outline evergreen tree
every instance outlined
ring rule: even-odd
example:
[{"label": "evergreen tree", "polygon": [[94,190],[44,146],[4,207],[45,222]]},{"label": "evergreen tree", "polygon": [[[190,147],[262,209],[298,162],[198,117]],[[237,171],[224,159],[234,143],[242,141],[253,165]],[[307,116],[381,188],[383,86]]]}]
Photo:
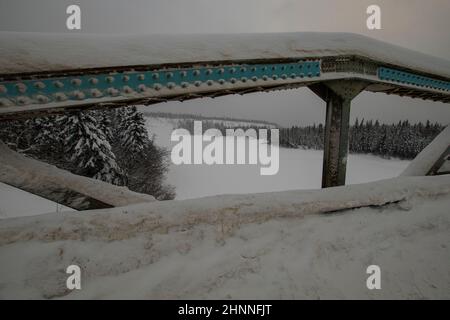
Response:
[{"label": "evergreen tree", "polygon": [[139,112],[135,106],[131,106],[126,109],[123,113],[119,126],[120,126],[120,134],[119,138],[124,152],[125,152],[132,156],[136,156],[143,152],[143,151],[149,142],[148,132],[145,126],[145,120],[141,112]]},{"label": "evergreen tree", "polygon": [[[371,153],[388,157],[392,156],[407,159],[412,159],[431,142],[434,138],[444,127],[437,123],[432,125],[428,120],[425,125],[418,123],[413,125],[408,121],[401,121],[396,124],[387,125],[385,124],[380,124],[377,119],[374,123],[372,120],[356,119],[354,125],[350,126],[349,135],[349,148],[350,152],[361,153]],[[324,133],[323,125],[321,124],[317,127],[315,123],[311,126],[303,127],[280,128],[280,145],[287,147],[302,147],[312,149],[323,149]]]},{"label": "evergreen tree", "polygon": [[118,157],[118,162],[123,169],[127,177],[127,186],[134,191],[150,194],[160,200],[172,199],[176,196],[172,187],[164,184],[164,176],[168,169],[167,152],[164,150],[154,145],[153,141],[149,138],[149,134],[145,125],[145,120],[141,112],[134,106],[121,109],[116,112],[116,124],[118,128],[117,135],[117,143],[114,148],[115,152]]},{"label": "evergreen tree", "polygon": [[77,173],[83,175],[105,181],[106,182],[118,185],[122,185],[124,181],[123,173],[116,162],[116,158],[111,149],[111,145],[107,140],[105,133],[101,129],[95,114],[91,112],[82,112],[69,116],[65,116],[60,119],[63,130],[61,134],[64,138],[64,148],[69,161],[76,165]]}]

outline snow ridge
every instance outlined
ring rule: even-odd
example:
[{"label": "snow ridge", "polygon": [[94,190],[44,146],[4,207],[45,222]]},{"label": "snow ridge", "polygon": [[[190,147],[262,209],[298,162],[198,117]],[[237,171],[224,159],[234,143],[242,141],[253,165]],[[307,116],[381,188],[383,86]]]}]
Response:
[{"label": "snow ridge", "polygon": [[450,194],[450,175],[427,177],[401,177],[362,184],[315,190],[303,190],[241,195],[228,195],[214,196],[197,199],[185,200],[158,201],[116,208],[84,211],[75,215],[69,213],[47,214],[39,216],[5,220],[0,227],[0,245],[22,241],[39,240],[49,241],[66,240],[120,240],[136,236],[141,233],[166,233],[172,229],[179,230],[202,224],[213,225],[219,228],[221,234],[227,234],[241,225],[264,222],[269,220],[292,217],[303,217],[307,215],[332,212],[370,206],[381,206],[392,203],[407,201],[414,197],[433,197]]}]

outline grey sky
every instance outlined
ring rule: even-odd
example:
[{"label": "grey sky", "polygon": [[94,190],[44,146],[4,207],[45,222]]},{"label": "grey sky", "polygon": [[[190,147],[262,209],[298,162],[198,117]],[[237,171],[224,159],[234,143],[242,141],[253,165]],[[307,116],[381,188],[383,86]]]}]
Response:
[{"label": "grey sky", "polygon": [[[358,33],[450,60],[450,0],[270,0],[77,0],[0,0],[0,30],[44,32],[74,32],[65,29],[66,7],[70,4],[79,4],[82,11],[82,33],[226,33],[259,32],[320,31],[342,31]],[[197,100],[181,103],[166,103],[153,108],[163,111],[176,111],[262,119],[276,122],[286,125],[323,121],[325,110],[324,103],[306,89],[271,93],[261,93],[244,96],[228,96],[216,99]],[[354,100],[352,108],[352,117],[379,119],[385,122],[391,122],[406,118],[414,121],[428,119],[450,123],[450,105],[370,93],[363,93]],[[366,7],[371,4],[378,4],[382,11],[382,30],[371,31],[366,28]]]}]

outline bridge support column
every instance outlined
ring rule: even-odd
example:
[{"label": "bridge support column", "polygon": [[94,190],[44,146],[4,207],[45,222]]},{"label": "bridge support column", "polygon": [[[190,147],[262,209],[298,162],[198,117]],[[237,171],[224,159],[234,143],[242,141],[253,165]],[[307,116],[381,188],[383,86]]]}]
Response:
[{"label": "bridge support column", "polygon": [[326,102],[326,112],[325,131],[324,152],[322,178],[322,188],[345,185],[346,173],[346,167],[348,150],[350,111],[351,100],[355,97],[365,88],[367,84],[363,82],[354,80],[341,80],[309,85],[310,89]]}]

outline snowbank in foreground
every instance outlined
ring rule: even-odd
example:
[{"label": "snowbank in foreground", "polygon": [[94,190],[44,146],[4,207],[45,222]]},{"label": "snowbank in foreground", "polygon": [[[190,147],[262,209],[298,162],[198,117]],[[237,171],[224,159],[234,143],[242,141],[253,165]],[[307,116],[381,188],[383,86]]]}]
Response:
[{"label": "snowbank in foreground", "polygon": [[[0,227],[0,298],[234,298],[450,298],[450,276],[449,272],[450,244],[450,176],[405,177],[358,185],[321,190],[211,197],[192,200],[155,202],[125,207],[84,212],[76,215],[64,213],[5,220]],[[65,289],[65,268],[71,264],[78,264],[82,269],[82,291],[70,292]],[[371,264],[380,265],[382,272],[382,290],[369,292],[366,287],[366,267]],[[335,213],[336,209],[356,208]],[[368,205],[373,207],[356,209]]]}]

